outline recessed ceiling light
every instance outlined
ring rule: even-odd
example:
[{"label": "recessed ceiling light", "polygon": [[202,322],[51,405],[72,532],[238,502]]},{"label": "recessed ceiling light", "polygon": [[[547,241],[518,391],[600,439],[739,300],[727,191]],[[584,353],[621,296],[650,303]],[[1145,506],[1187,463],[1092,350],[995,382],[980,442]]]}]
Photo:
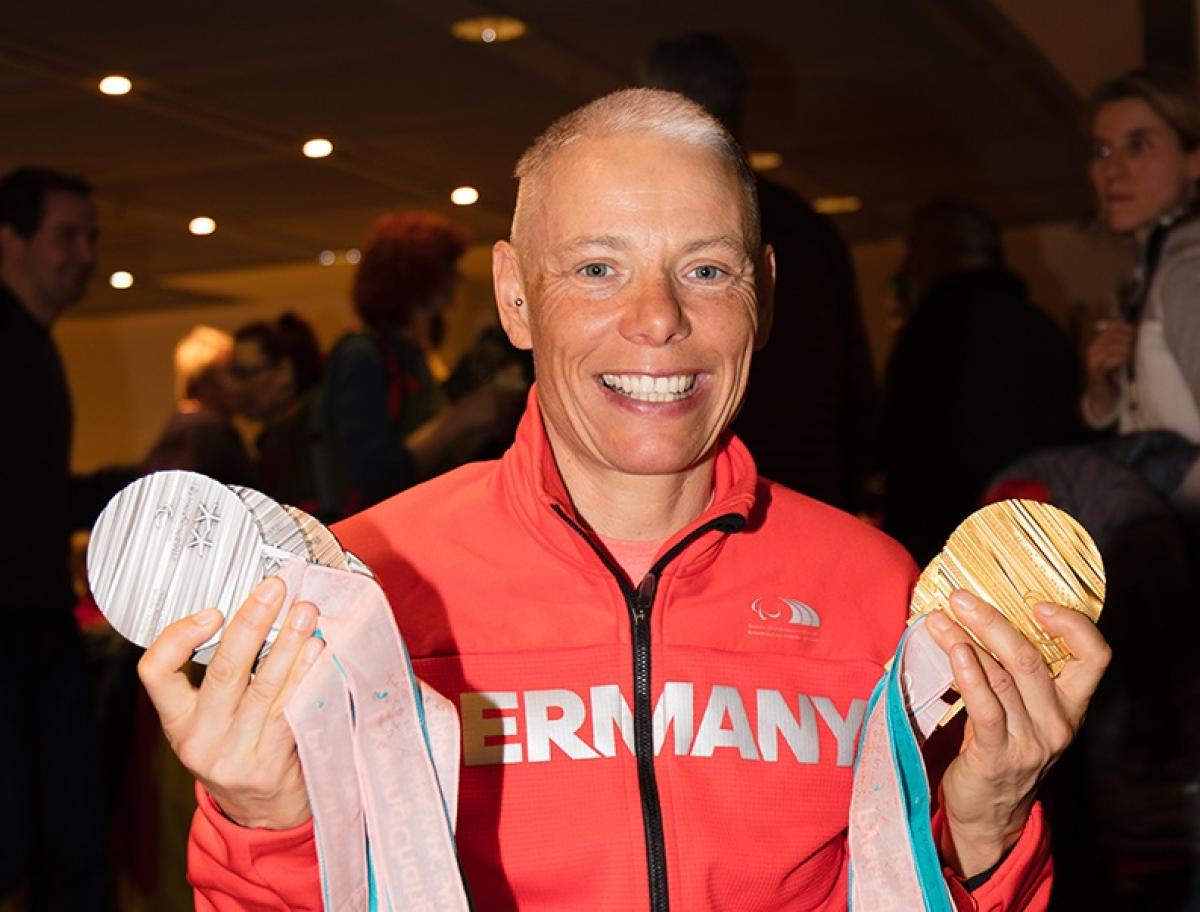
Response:
[{"label": "recessed ceiling light", "polygon": [[757,172],[763,172],[775,169],[782,165],[783,159],[781,153],[770,151],[751,151],[748,156],[749,163],[752,169]]},{"label": "recessed ceiling light", "polygon": [[189,224],[189,231],[195,235],[210,235],[216,231],[216,223],[211,217],[202,217],[192,218]]},{"label": "recessed ceiling light", "polygon": [[109,75],[102,78],[98,85],[99,91],[104,94],[112,96],[118,96],[127,94],[131,91],[132,85],[131,81],[127,77],[119,75]]},{"label": "recessed ceiling light", "polygon": [[134,283],[134,278],[132,274],[127,271],[117,271],[112,273],[109,279],[110,286],[116,289],[123,290],[131,287]]},{"label": "recessed ceiling light", "polygon": [[468,206],[473,204],[479,200],[479,193],[476,188],[469,186],[461,186],[454,189],[450,194],[450,198],[453,203],[460,206]]},{"label": "recessed ceiling light", "polygon": [[303,153],[306,157],[313,158],[323,158],[329,156],[333,150],[333,145],[330,140],[322,138],[314,138],[305,142],[302,148]]},{"label": "recessed ceiling light", "polygon": [[326,249],[321,251],[318,257],[319,263],[324,266],[332,266],[337,258],[333,250]]},{"label": "recessed ceiling light", "polygon": [[812,200],[813,210],[823,214],[845,214],[860,211],[863,205],[862,199],[856,196],[848,195],[834,196],[821,196]]},{"label": "recessed ceiling light", "polygon": [[509,41],[521,37],[527,30],[524,22],[515,18],[506,16],[482,16],[464,19],[454,22],[451,26],[451,33],[461,40],[476,43],[492,43]]},{"label": "recessed ceiling light", "polygon": [[361,261],[361,251],[357,248],[351,248],[346,250],[344,257],[347,264],[356,265]]}]

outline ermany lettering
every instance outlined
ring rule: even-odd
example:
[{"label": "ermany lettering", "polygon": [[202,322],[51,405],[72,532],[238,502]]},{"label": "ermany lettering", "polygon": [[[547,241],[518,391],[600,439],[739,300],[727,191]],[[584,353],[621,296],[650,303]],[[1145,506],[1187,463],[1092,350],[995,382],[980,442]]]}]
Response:
[{"label": "ermany lettering", "polygon": [[[653,711],[653,735],[656,756],[666,747],[677,756],[711,758],[723,751],[747,761],[821,763],[820,725],[828,730],[836,746],[836,765],[851,766],[866,707],[866,700],[853,698],[843,712],[830,697],[759,688],[745,695],[736,687],[717,684],[710,688],[698,719],[697,685],[690,682],[666,682]],[[583,760],[615,757],[618,749],[634,753],[633,713],[618,684],[592,685],[585,695],[566,688],[513,691],[463,692],[459,698],[465,766],[545,762],[558,758]]]}]

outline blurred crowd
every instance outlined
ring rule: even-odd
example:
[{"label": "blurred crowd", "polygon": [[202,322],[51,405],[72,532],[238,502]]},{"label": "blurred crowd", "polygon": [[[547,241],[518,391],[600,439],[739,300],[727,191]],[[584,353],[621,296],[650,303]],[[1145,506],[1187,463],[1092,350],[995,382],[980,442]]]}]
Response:
[{"label": "blurred crowd", "polygon": [[[511,438],[533,374],[530,358],[497,339],[498,329],[484,329],[450,372],[439,355],[447,314],[461,278],[457,267],[467,245],[465,233],[446,219],[431,212],[396,212],[379,217],[367,237],[353,283],[352,304],[360,325],[324,353],[311,326],[294,312],[241,326],[231,335],[207,326],[197,327],[176,346],[180,394],[177,409],[146,461],[146,470],[190,469],[232,484],[248,485],[331,523],[463,462],[497,456]],[[233,420],[253,429],[248,454]]]},{"label": "blurred crowd", "polygon": [[[1094,230],[1128,237],[1137,252],[1135,267],[1108,315],[1073,338],[1031,298],[1027,284],[1006,262],[1001,225],[968,201],[946,197],[912,214],[896,276],[896,332],[882,383],[873,372],[849,253],[832,222],[788,188],[757,178],[764,238],[775,250],[778,272],[770,336],[754,359],[747,399],[735,424],[763,474],[881,525],[924,565],[961,520],[987,501],[1016,495],[1051,502],[1072,512],[1094,536],[1108,566],[1109,594],[1101,625],[1115,657],[1080,739],[1054,770],[1044,792],[1057,846],[1056,908],[1200,910],[1200,737],[1195,572],[1200,530],[1200,109],[1193,81],[1147,69],[1099,86],[1087,104],[1081,161],[1096,192]],[[5,600],[26,650],[0,667],[6,703],[0,714],[0,756],[0,893],[42,909],[111,909],[119,894],[128,908],[183,908],[190,901],[177,858],[173,884],[163,888],[164,854],[181,851],[188,806],[158,744],[158,729],[132,672],[138,651],[97,637],[87,666],[64,571],[69,530],[87,527],[108,495],[141,472],[184,468],[257,489],[331,523],[467,461],[497,457],[511,440],[534,374],[532,361],[493,326],[451,367],[440,354],[468,240],[463,230],[438,213],[385,213],[369,229],[351,291],[357,325],[324,352],[311,326],[294,312],[224,331],[198,326],[175,348],[176,408],[141,466],[80,479],[69,474],[71,409],[50,329],[60,314],[83,297],[94,262],[97,226],[88,183],[48,169],[24,167],[0,180],[0,368],[10,395],[10,419],[30,444],[5,447],[2,464],[23,533],[3,554]],[[645,83],[699,100],[738,136],[746,87],[745,64],[714,36],[689,36],[658,45],[644,62]]]}]

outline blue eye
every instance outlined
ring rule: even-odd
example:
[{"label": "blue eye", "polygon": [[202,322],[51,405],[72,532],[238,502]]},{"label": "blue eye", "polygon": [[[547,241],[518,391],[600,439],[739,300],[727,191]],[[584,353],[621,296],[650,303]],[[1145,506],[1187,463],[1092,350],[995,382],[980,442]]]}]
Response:
[{"label": "blue eye", "polygon": [[613,274],[612,267],[606,264],[600,263],[589,263],[580,270],[581,274],[588,278],[606,278]]},{"label": "blue eye", "polygon": [[713,281],[720,278],[725,272],[718,267],[711,264],[704,264],[694,268],[691,272],[696,278],[705,281]]}]

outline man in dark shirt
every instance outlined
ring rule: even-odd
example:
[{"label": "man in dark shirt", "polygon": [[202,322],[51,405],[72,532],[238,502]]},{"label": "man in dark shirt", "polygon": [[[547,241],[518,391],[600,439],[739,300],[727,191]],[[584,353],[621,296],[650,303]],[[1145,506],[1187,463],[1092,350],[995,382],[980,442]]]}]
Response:
[{"label": "man in dark shirt", "polygon": [[74,601],[68,571],[72,411],[63,368],[50,329],[57,317],[83,297],[94,268],[98,227],[90,186],[84,180],[41,168],[22,168],[0,179],[0,382],[10,434],[0,453],[0,471],[8,500],[0,550],[0,611],[8,645],[0,669],[0,825],[0,898],[26,888],[34,909],[100,910],[104,903],[105,866],[102,803],[81,641],[71,610]]}]

